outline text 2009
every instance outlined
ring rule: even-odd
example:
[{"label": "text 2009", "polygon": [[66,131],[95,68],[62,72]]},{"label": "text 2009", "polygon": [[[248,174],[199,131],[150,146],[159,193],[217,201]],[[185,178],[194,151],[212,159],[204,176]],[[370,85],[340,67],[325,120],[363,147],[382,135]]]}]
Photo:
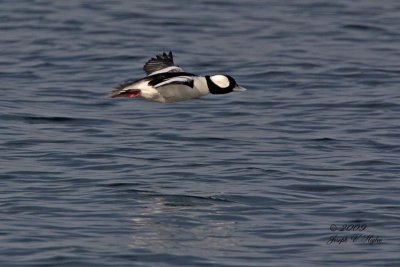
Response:
[{"label": "text 2009", "polygon": [[338,227],[338,231],[363,231],[367,229],[367,225],[365,224],[344,224]]}]

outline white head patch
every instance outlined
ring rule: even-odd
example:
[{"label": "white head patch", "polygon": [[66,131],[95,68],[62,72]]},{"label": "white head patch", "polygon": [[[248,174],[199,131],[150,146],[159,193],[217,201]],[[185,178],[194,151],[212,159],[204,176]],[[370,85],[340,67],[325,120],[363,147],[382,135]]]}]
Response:
[{"label": "white head patch", "polygon": [[222,75],[212,75],[214,76],[210,76],[211,81],[215,84],[221,88],[225,88],[229,86],[230,84],[229,80],[226,76]]}]

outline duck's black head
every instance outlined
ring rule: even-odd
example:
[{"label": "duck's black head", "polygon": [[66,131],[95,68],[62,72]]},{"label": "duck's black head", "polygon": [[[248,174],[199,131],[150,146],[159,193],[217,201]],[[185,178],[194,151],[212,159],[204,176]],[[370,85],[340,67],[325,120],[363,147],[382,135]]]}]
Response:
[{"label": "duck's black head", "polygon": [[235,79],[228,75],[213,75],[211,76],[205,76],[207,83],[207,85],[211,94],[224,94],[229,93],[235,91],[245,91],[246,89],[242,87],[241,87],[236,83]]}]

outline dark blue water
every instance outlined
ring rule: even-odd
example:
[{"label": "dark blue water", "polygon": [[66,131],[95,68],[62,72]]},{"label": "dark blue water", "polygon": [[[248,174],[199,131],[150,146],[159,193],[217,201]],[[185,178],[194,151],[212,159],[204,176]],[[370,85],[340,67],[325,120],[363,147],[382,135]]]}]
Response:
[{"label": "dark blue water", "polygon": [[[188,1],[77,1],[0,1],[0,266],[395,266],[400,266],[400,158],[400,3],[396,1]],[[249,91],[168,104],[163,104],[137,99],[105,99],[105,95],[113,86],[126,79],[142,77],[142,64],[151,56],[170,49],[175,53],[175,61],[187,71],[199,74],[227,73],[233,76]],[[347,224],[350,228],[340,231]]]}]

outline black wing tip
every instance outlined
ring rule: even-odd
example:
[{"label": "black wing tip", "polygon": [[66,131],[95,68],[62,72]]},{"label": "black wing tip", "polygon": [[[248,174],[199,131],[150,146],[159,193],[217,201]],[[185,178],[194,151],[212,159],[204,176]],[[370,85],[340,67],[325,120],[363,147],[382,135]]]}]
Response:
[{"label": "black wing tip", "polygon": [[158,54],[154,57],[150,58],[149,61],[171,61],[169,62],[173,63],[173,55],[172,51],[169,51],[168,54],[165,52],[161,53],[163,54]]},{"label": "black wing tip", "polygon": [[147,73],[145,74],[149,74],[153,72],[169,66],[174,66],[173,55],[172,51],[169,51],[168,54],[164,52],[153,57],[148,60],[143,67],[143,70]]},{"label": "black wing tip", "polygon": [[173,63],[173,56],[172,51],[169,51],[168,56]]},{"label": "black wing tip", "polygon": [[164,58],[168,58],[169,60],[173,62],[173,55],[171,49],[168,53],[168,54],[165,52],[163,52],[163,56]]}]

